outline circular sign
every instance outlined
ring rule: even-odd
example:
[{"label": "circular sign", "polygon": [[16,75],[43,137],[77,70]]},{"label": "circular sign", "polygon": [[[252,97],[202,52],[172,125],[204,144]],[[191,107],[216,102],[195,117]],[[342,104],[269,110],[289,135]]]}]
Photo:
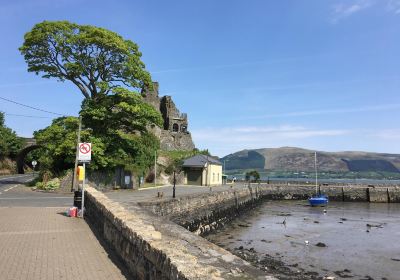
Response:
[{"label": "circular sign", "polygon": [[33,160],[32,163],[33,166],[36,166],[37,165],[37,161],[35,160]]},{"label": "circular sign", "polygon": [[79,149],[82,154],[86,154],[90,153],[91,149],[90,145],[86,143],[82,143],[79,147]]}]

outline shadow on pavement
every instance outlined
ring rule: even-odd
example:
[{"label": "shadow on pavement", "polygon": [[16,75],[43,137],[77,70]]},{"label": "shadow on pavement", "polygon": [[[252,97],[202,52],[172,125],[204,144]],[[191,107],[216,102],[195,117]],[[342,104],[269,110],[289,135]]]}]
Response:
[{"label": "shadow on pavement", "polygon": [[[107,242],[107,241],[102,238],[100,234],[91,224],[86,222],[97,239],[108,255],[108,257],[120,270],[122,275],[128,280],[136,280],[136,278],[132,276],[122,260],[116,253],[113,249]],[[65,216],[65,213],[58,213],[60,214],[64,214]]]},{"label": "shadow on pavement", "polygon": [[30,182],[23,182],[16,180],[11,179],[9,180],[2,180],[0,181],[0,185],[16,184],[21,185],[25,185],[29,183]]}]

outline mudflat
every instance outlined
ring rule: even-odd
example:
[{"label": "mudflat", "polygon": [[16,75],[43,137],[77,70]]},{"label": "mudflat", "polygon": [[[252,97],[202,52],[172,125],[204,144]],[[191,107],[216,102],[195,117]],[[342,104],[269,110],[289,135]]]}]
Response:
[{"label": "mudflat", "polygon": [[329,276],[338,279],[400,279],[400,213],[400,204],[380,203],[368,203],[332,202],[326,207],[309,207],[306,201],[268,201],[251,211],[244,214],[222,229],[205,238],[249,261],[258,268],[274,274],[281,279],[322,279]]}]

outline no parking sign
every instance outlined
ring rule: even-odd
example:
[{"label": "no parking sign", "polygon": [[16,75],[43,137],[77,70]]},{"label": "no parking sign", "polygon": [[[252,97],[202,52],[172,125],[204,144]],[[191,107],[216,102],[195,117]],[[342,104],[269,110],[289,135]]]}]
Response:
[{"label": "no parking sign", "polygon": [[91,160],[91,143],[79,143],[79,151],[78,160],[81,162],[90,162]]}]

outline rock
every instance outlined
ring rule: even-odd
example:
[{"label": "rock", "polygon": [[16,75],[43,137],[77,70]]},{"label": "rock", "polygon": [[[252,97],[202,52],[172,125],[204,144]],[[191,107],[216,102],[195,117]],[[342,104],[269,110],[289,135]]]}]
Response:
[{"label": "rock", "polygon": [[314,246],[321,247],[327,247],[325,243],[319,242]]}]

